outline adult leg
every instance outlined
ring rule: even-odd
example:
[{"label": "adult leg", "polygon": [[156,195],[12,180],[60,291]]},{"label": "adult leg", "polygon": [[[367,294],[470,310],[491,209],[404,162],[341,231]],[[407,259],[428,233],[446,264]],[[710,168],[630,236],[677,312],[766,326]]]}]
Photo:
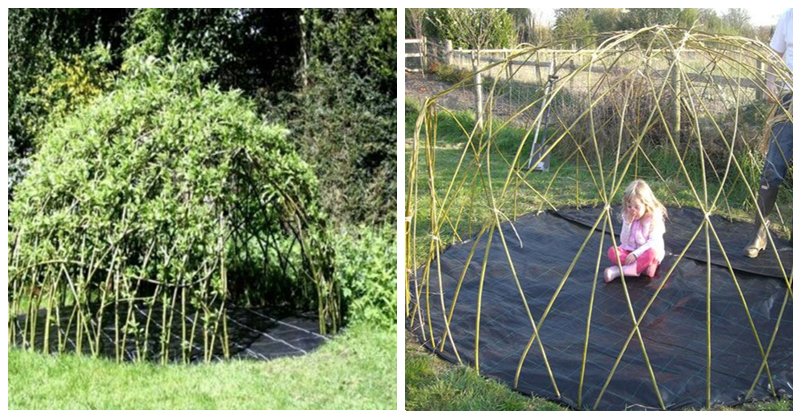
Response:
[{"label": "adult leg", "polygon": [[[744,250],[744,255],[753,258],[757,257],[760,251],[766,248],[769,224],[768,217],[773,211],[779,187],[783,182],[789,167],[792,163],[793,142],[792,123],[788,121],[775,123],[772,129],[769,147],[762,175],[757,198],[757,212],[754,218],[754,227],[753,237]],[[788,106],[785,102],[783,106]]]}]

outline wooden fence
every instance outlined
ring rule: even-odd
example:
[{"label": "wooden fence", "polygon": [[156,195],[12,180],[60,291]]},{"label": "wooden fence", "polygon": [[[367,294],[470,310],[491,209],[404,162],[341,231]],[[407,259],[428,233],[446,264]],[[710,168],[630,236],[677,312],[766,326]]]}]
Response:
[{"label": "wooden fence", "polygon": [[[516,71],[520,68],[530,69],[528,80],[542,85],[548,77],[547,70],[552,66],[557,68],[559,72],[572,72],[583,66],[598,51],[593,49],[574,50],[560,49],[542,49],[531,55],[526,55],[512,58],[505,70],[509,74],[515,74],[518,78],[525,74],[524,70]],[[486,49],[482,50],[466,49],[454,49],[450,40],[440,42],[424,40],[407,40],[406,42],[421,43],[421,61],[427,63],[434,59],[445,64],[470,71],[474,71],[473,62],[477,61],[480,66],[493,63],[503,62],[523,51],[518,49]],[[735,85],[744,88],[755,89],[755,95],[757,99],[763,99],[763,90],[765,76],[765,64],[759,60],[752,64],[759,69],[760,78],[758,82],[748,77],[731,78],[718,75],[702,74],[694,72],[687,72],[686,77],[693,82],[703,81],[709,83]],[[600,65],[587,67],[584,71],[597,74],[602,74],[606,71]],[[697,53],[690,50],[682,51],[683,56],[691,60],[697,58]],[[667,74],[665,70],[660,72],[663,77]],[[419,56],[412,54],[406,54],[406,57]]]},{"label": "wooden fence", "polygon": [[[421,39],[409,39],[405,40],[405,71],[410,72],[420,72],[424,73],[426,62],[426,55],[427,43],[424,37]],[[416,59],[419,65],[419,69],[409,65],[409,59]],[[413,50],[409,53],[409,46]]]}]

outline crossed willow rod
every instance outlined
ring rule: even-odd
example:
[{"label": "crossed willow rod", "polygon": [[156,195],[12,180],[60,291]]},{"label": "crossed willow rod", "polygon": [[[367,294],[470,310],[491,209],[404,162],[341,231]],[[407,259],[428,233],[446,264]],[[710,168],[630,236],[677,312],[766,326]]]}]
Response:
[{"label": "crossed willow rod", "polygon": [[[594,404],[596,409],[635,333],[640,343],[648,371],[661,408],[665,409],[639,326],[673,272],[701,231],[705,231],[707,283],[706,296],[706,402],[710,405],[710,315],[711,285],[710,247],[712,235],[726,262],[762,358],[759,370],[746,397],[751,395],[764,369],[774,396],[775,391],[768,359],[788,302],[793,297],[791,287],[793,274],[786,274],[771,234],[766,235],[788,287],[769,343],[765,349],[756,329],[745,298],[720,239],[709,218],[721,198],[730,214],[729,194],[723,190],[734,172],[747,188],[750,200],[757,200],[745,171],[733,150],[738,128],[743,75],[752,81],[757,89],[765,87],[757,68],[741,57],[747,55],[763,62],[774,62],[780,60],[773,51],[748,39],[713,35],[696,32],[684,32],[677,45],[666,35],[677,32],[674,28],[652,27],[613,36],[603,42],[587,63],[579,66],[565,77],[549,98],[537,99],[517,109],[497,126],[491,115],[496,99],[495,93],[500,77],[495,78],[485,106],[488,117],[484,130],[475,125],[470,133],[452,112],[438,106],[437,100],[458,88],[468,86],[470,77],[426,101],[415,127],[409,171],[409,184],[406,208],[406,252],[407,256],[406,313],[413,324],[418,316],[423,332],[426,325],[434,348],[443,351],[445,342],[450,342],[458,362],[462,361],[449,327],[467,269],[484,235],[488,235],[480,276],[475,334],[475,369],[480,371],[479,351],[481,303],[489,250],[496,228],[533,330],[531,337],[519,362],[514,384],[517,388],[522,365],[534,341],[538,343],[552,385],[559,398],[560,393],[539,334],[548,313],[589,240],[602,220],[601,246],[598,253],[585,334],[577,405],[582,406],[584,378],[592,312],[606,226],[610,231],[612,243],[616,245],[610,211],[611,198],[617,195],[631,167],[638,173],[640,153],[661,181],[666,179],[640,145],[647,131],[657,126],[670,127],[661,102],[668,87],[675,94],[671,106],[677,101],[689,111],[700,159],[702,190],[697,190],[684,161],[692,141],[687,141],[682,154],[670,129],[664,129],[668,145],[679,162],[678,176],[683,176],[693,199],[706,216],[638,317],[633,309],[624,275],[621,280],[633,326]],[[587,68],[593,68],[598,60],[606,70],[592,88],[587,108],[569,126],[557,115],[563,131],[530,167],[534,168],[568,135],[578,148],[566,160],[581,157],[595,186],[604,207],[538,322],[533,318],[521,287],[501,224],[501,217],[514,224],[501,210],[513,196],[515,220],[517,215],[517,190],[523,185],[552,208],[546,196],[565,163],[552,176],[543,195],[527,179],[534,169],[521,172],[519,162],[523,148],[535,125],[552,105],[557,92]],[[479,181],[485,193],[488,216],[476,238],[457,284],[453,300],[448,310],[445,303],[439,258],[442,250],[442,228],[447,224],[459,239],[459,225],[468,205],[474,215],[475,199],[457,200],[466,187],[470,171],[474,171],[469,191],[473,196]],[[467,140],[443,198],[437,198],[434,169],[438,118],[437,108],[451,116]],[[542,105],[511,161],[499,154],[509,169],[497,198],[492,181],[491,151],[497,149],[496,138],[503,129],[542,100]],[[411,274],[416,278],[417,257],[416,253],[419,188],[417,175],[422,127],[425,131],[425,159],[430,202],[430,248],[422,277],[414,281],[415,305],[410,308]],[[614,165],[607,180],[599,148],[593,110],[607,95],[620,121]],[[633,89],[628,89],[621,107],[611,92],[640,75],[654,104],[638,135],[624,121]],[[702,97],[709,87],[719,95],[727,95],[714,77],[737,82],[724,84],[734,95],[734,133],[728,137]],[[727,158],[721,179],[703,144],[698,110],[704,111],[724,145]],[[439,303],[445,328],[437,344],[431,321],[430,278],[433,258],[437,260]],[[688,64],[679,58],[690,46],[695,53],[701,52],[711,61],[700,74],[705,80],[692,79],[687,72]],[[587,114],[597,167],[597,174],[582,150],[588,139],[579,144],[573,133],[578,123],[584,121]],[[608,72],[618,64],[624,54],[643,53],[639,64],[612,83]],[[671,61],[663,74],[664,80],[659,88],[643,72],[658,55]],[[487,65],[470,76],[499,66],[504,71],[518,56],[527,55],[526,62],[543,47],[532,47],[507,56],[506,60]],[[719,185],[710,197],[705,168],[707,157]],[[645,49],[637,44],[624,48],[625,43],[648,33],[654,35]],[[622,140],[624,132],[634,138],[632,146],[622,154]],[[421,293],[425,291],[427,322],[422,321]],[[791,74],[779,66],[777,80],[790,80]],[[462,175],[469,150],[474,153],[474,161]],[[712,45],[739,48],[739,54],[731,54]],[[656,51],[653,46],[659,39],[669,47]],[[737,74],[730,73],[724,63],[736,64]],[[458,214],[454,224],[450,214],[455,204]],[[576,198],[580,203],[579,180],[576,174]],[[782,117],[791,121],[793,115],[782,109]],[[708,85],[699,93],[696,82],[704,82]],[[678,202],[676,195],[668,186],[670,196]],[[668,82],[673,73],[678,85]],[[614,57],[610,67],[603,59]],[[509,79],[521,71],[519,65]],[[608,86],[598,95],[604,82]]]},{"label": "crossed willow rod", "polygon": [[[12,269],[10,277],[13,287],[13,295],[28,298],[24,303],[20,297],[13,300],[13,312],[21,313],[21,304],[26,305],[28,314],[21,328],[22,344],[34,343],[40,308],[45,301],[43,352],[49,352],[51,339],[50,331],[53,321],[59,325],[57,349],[64,352],[68,341],[81,353],[85,340],[91,353],[97,355],[101,348],[101,340],[108,339],[115,347],[115,354],[118,361],[124,356],[129,338],[135,342],[138,360],[146,358],[150,346],[147,342],[153,324],[160,329],[161,362],[169,362],[168,336],[172,336],[173,322],[176,312],[180,311],[182,344],[180,351],[183,361],[188,362],[188,351],[192,348],[202,350],[206,361],[210,361],[218,338],[222,340],[223,357],[230,358],[225,301],[220,298],[227,293],[227,274],[224,257],[221,251],[225,241],[235,232],[231,229],[219,237],[217,244],[217,256],[210,265],[205,263],[192,273],[194,280],[185,277],[174,283],[150,279],[122,272],[123,258],[119,242],[132,231],[127,226],[104,252],[93,251],[87,256],[84,235],[81,247],[80,260],[52,259]],[[308,248],[301,244],[305,260],[312,270],[308,278],[316,283],[319,292],[331,296],[329,301],[319,298],[322,317],[331,319],[333,328],[337,328],[338,304],[332,304],[337,296],[333,288],[319,290],[326,285],[333,287],[334,283],[326,284],[320,261],[309,258]],[[296,229],[290,220],[287,225],[301,243],[310,237],[304,237],[302,225],[306,222],[301,208],[288,197],[288,206],[293,209],[298,223]],[[187,313],[187,287],[203,284],[193,320]],[[114,331],[112,336],[104,330],[105,307],[113,305],[124,309],[127,302],[126,314],[115,309],[113,316]],[[70,298],[75,300],[64,331],[59,302]],[[100,294],[90,295],[88,278],[93,278],[98,271],[106,278],[100,281]],[[208,298],[210,279],[215,274],[221,275],[222,294],[213,294]],[[151,283],[156,286],[153,295],[145,297],[135,297],[142,283]],[[195,342],[201,311],[205,318],[202,331],[203,347],[199,347]],[[144,256],[142,267],[148,267],[156,243],[154,238]],[[19,231],[10,253],[13,261],[18,258],[17,244],[24,231]],[[11,341],[16,343],[18,325],[13,321],[9,323]],[[143,329],[131,330],[140,326],[134,317],[134,310],[146,318]],[[154,315],[153,310],[157,301],[163,302],[160,322]],[[32,270],[30,280],[23,284],[13,279]],[[145,313],[135,302],[144,302],[149,307]],[[93,299],[99,304],[97,312],[90,310]],[[166,265],[174,255],[162,246],[167,255]],[[76,268],[74,279],[67,266]],[[69,336],[72,329],[75,333],[75,342]],[[181,308],[176,305],[180,293]],[[58,281],[62,274],[67,283]],[[187,320],[191,325],[191,333],[187,327]],[[123,225],[126,218],[123,210]]]},{"label": "crossed willow rod", "polygon": [[[646,155],[645,154],[645,156],[646,156]],[[649,162],[649,159],[648,160]]]}]

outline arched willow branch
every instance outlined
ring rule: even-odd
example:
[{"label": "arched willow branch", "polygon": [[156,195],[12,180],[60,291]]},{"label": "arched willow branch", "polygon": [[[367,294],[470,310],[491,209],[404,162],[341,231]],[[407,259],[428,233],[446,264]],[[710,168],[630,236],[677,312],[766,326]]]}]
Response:
[{"label": "arched willow branch", "polygon": [[[610,208],[621,199],[622,189],[634,178],[645,178],[664,201],[672,205],[698,207],[706,216],[676,260],[680,261],[702,231],[707,250],[713,242],[721,249],[763,362],[752,386],[765,374],[772,384],[769,354],[788,300],[792,298],[792,273],[783,268],[772,232],[766,251],[776,257],[788,289],[769,344],[763,343],[727,255],[740,249],[724,249],[710,216],[719,212],[751,222],[756,207],[757,186],[770,124],[793,119],[791,112],[765,103],[764,98],[780,99],[766,89],[765,68],[771,68],[778,83],[792,88],[792,73],[766,44],[746,38],[713,34],[658,25],[634,31],[609,34],[596,50],[566,51],[545,46],[523,46],[498,58],[486,57],[487,65],[423,103],[408,152],[406,204],[406,317],[436,351],[444,352],[448,343],[460,363],[465,361],[455,344],[466,337],[475,341],[474,366],[480,372],[481,304],[487,272],[494,261],[488,259],[491,241],[499,239],[530,323],[530,339],[521,352],[514,385],[518,384],[528,352],[536,341],[555,394],[562,394],[547,358],[547,344],[539,338],[549,312],[590,238],[609,233],[615,245]],[[602,205],[603,209],[540,317],[534,319],[521,286],[503,229],[523,213],[561,206]],[[597,407],[632,339],[636,336],[660,407],[666,409],[640,328],[643,319],[674,271],[673,265],[643,310],[635,313],[623,278],[631,330],[593,406]],[[450,300],[446,300],[439,257],[447,244],[474,235],[473,226],[479,230]],[[475,328],[463,332],[451,328],[462,284],[470,268],[479,281]],[[464,112],[441,105],[451,95],[471,91],[476,73],[482,74],[485,100],[482,125],[464,117]],[[593,286],[588,306],[578,391],[578,406],[587,406],[583,392],[595,290]],[[537,158],[527,161],[535,131],[549,109],[551,123]],[[711,404],[711,321],[706,317],[706,401]],[[553,67],[558,77],[551,94],[543,95],[547,75],[540,69]],[[711,300],[711,264],[706,264],[706,311],[709,316]],[[444,140],[438,131],[443,119],[451,120],[455,127]],[[549,157],[558,163],[552,172],[539,172],[535,168]],[[781,227],[791,235],[792,225],[782,217],[791,209],[778,207]],[[432,316],[444,319],[443,331],[433,328]],[[473,261],[480,244],[486,246],[482,261]],[[599,271],[599,254],[595,282]]]}]

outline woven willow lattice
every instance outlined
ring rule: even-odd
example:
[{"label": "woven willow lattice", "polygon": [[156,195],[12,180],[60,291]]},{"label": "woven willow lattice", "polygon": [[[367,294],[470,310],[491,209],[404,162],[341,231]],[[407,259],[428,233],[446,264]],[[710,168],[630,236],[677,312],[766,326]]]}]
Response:
[{"label": "woven willow lattice", "polygon": [[[742,252],[724,245],[712,220],[714,214],[751,221],[756,209],[757,190],[769,128],[779,121],[792,121],[791,109],[766,104],[765,96],[779,102],[781,98],[765,90],[764,63],[773,63],[775,80],[791,88],[792,73],[767,45],[745,38],[707,34],[670,27],[655,27],[609,35],[596,50],[561,52],[552,70],[559,78],[545,95],[545,78],[529,69],[550,66],[540,61],[557,55],[544,47],[527,47],[480,68],[486,100],[482,126],[460,112],[440,105],[450,94],[474,90],[474,76],[426,100],[417,119],[413,141],[407,150],[406,203],[406,321],[429,346],[442,352],[447,344],[458,362],[463,362],[450,328],[464,278],[471,261],[479,282],[474,329],[464,332],[475,339],[470,361],[480,371],[481,315],[485,281],[494,262],[488,258],[491,241],[500,241],[518,294],[505,297],[522,300],[530,328],[530,338],[519,359],[513,386],[517,387],[524,362],[532,351],[540,353],[555,396],[577,400],[577,407],[597,407],[626,350],[633,340],[642,352],[659,408],[666,408],[639,326],[689,248],[696,240],[709,249],[716,245],[738,290],[739,284],[728,256]],[[611,209],[620,199],[626,184],[636,177],[649,181],[665,205],[695,207],[704,215],[683,249],[676,249],[677,262],[665,269],[662,280],[641,312],[635,312],[629,296],[625,277],[618,286],[625,288],[630,332],[596,400],[582,398],[595,288],[586,304],[588,311],[577,394],[562,395],[539,334],[561,290],[591,237],[609,232],[613,246],[617,246]],[[534,318],[508,246],[516,246],[517,240],[507,236],[522,213],[555,210],[562,206],[600,205],[594,224],[574,256],[540,317]],[[779,206],[765,253],[774,255],[785,289],[778,324],[792,299],[792,271],[783,265],[774,238],[792,235],[791,206]],[[464,266],[456,267],[457,286],[448,304],[442,286],[442,258],[447,242],[460,242],[468,237],[474,241]],[[759,337],[744,294],[738,292],[762,361],[746,399],[764,373],[773,382],[768,360],[777,328],[769,341]],[[705,405],[711,405],[711,255],[707,254],[705,324],[707,336]],[[440,139],[439,131],[444,121],[459,128],[457,138]],[[548,172],[537,171],[537,165],[552,156],[553,164]],[[482,263],[475,253],[481,240],[485,245]],[[602,268],[598,253],[594,281]],[[531,154],[531,143],[538,136],[537,151]],[[445,325],[439,330],[433,327],[433,318]],[[541,123],[549,111],[549,130]]]},{"label": "woven willow lattice", "polygon": [[118,360],[195,361],[230,355],[228,308],[232,305],[287,303],[296,309],[317,311],[320,333],[338,329],[340,318],[338,288],[332,279],[332,248],[326,237],[325,218],[318,203],[317,180],[307,164],[289,147],[286,128],[264,123],[241,93],[201,87],[202,64],[148,59],[125,64],[130,67],[112,91],[47,129],[26,179],[20,184],[10,210],[9,261],[9,341],[48,352],[72,350],[94,354],[110,354]]}]

